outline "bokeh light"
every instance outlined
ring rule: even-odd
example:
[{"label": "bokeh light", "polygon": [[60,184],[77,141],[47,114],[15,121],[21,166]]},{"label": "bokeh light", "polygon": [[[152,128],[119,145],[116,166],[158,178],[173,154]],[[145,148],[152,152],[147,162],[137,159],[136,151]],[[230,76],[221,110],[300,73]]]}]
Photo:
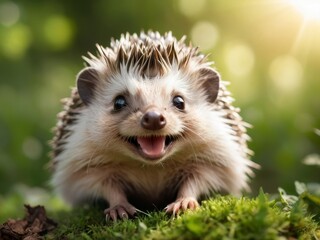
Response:
[{"label": "bokeh light", "polygon": [[206,3],[206,0],[178,0],[178,5],[180,12],[189,17],[194,17],[200,14],[202,14],[201,13],[205,7]]},{"label": "bokeh light", "polygon": [[0,3],[0,24],[1,24],[7,27],[12,25],[19,21],[20,15],[20,10],[18,5],[10,1],[7,2],[4,2]]},{"label": "bokeh light", "polygon": [[5,57],[12,59],[18,59],[23,57],[26,53],[31,44],[32,40],[32,34],[28,26],[21,24],[17,24],[5,30],[5,34],[1,37],[0,42],[0,50]]},{"label": "bokeh light", "polygon": [[213,48],[216,45],[219,38],[219,31],[217,27],[212,23],[205,21],[200,21],[202,22],[198,22],[192,27],[191,34],[191,39],[193,43],[194,46],[196,46],[200,47],[201,51],[208,51]]},{"label": "bokeh light", "polygon": [[43,26],[43,32],[44,38],[50,48],[57,50],[66,49],[72,42],[74,35],[74,28],[70,20],[64,16],[56,15],[55,15],[46,19]]},{"label": "bokeh light", "polygon": [[274,85],[280,92],[285,93],[293,93],[297,91],[300,87],[302,85],[303,75],[303,68],[299,61],[295,58],[294,57],[289,55],[284,55],[286,56],[280,56],[273,60],[271,64],[269,69],[269,73]]},{"label": "bokeh light", "polygon": [[32,160],[38,160],[41,156],[43,149],[42,145],[39,140],[34,137],[28,136],[24,141],[22,147],[23,152],[25,155],[27,157]]},{"label": "bokeh light", "polygon": [[224,58],[226,66],[229,72],[233,75],[237,77],[244,77],[248,75],[253,69],[255,61],[255,56],[253,51],[247,44],[243,43],[240,41],[235,41],[228,44],[226,44],[224,52]]}]

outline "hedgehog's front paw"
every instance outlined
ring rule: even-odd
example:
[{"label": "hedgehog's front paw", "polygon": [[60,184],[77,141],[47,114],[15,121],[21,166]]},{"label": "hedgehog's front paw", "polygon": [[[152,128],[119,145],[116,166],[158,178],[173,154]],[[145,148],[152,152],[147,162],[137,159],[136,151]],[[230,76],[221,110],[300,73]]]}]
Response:
[{"label": "hedgehog's front paw", "polygon": [[177,214],[180,210],[184,211],[188,209],[192,210],[196,209],[199,205],[198,201],[193,197],[181,197],[183,198],[179,198],[174,202],[168,205],[165,209],[166,212],[168,213],[172,213],[172,215],[177,215]]},{"label": "hedgehog's front paw", "polygon": [[136,213],[137,212],[135,207],[128,203],[124,204],[121,204],[105,209],[104,212],[106,215],[106,221],[113,220],[113,221],[117,221],[117,219],[128,219],[130,215],[131,217],[135,215]]}]

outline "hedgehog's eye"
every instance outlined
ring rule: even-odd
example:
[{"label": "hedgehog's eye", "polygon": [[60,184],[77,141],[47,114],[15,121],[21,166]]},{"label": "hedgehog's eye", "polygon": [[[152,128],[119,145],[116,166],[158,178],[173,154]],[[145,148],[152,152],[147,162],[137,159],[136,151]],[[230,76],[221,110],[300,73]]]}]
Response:
[{"label": "hedgehog's eye", "polygon": [[116,111],[120,110],[128,105],[127,104],[125,97],[121,95],[120,95],[116,97],[114,101],[114,110]]},{"label": "hedgehog's eye", "polygon": [[185,106],[185,104],[184,99],[180,96],[175,96],[172,101],[174,106],[180,110],[184,110]]}]

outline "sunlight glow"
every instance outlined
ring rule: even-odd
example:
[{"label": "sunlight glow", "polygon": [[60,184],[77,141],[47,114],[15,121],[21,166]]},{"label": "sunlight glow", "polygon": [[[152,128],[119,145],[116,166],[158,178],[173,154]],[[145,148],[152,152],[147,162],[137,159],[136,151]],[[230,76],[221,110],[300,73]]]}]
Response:
[{"label": "sunlight glow", "polygon": [[320,21],[320,0],[287,0],[289,4],[290,4],[307,20],[313,20]]},{"label": "sunlight glow", "polygon": [[[304,58],[310,57],[312,54],[313,57],[320,56],[320,47],[319,43],[320,39],[320,0],[282,0],[286,7],[287,18],[292,19],[291,22],[295,24],[296,30],[296,37],[291,39],[295,40],[294,41],[292,47],[292,52],[296,54],[300,54],[300,57]],[[293,27],[293,25],[290,26]]]}]

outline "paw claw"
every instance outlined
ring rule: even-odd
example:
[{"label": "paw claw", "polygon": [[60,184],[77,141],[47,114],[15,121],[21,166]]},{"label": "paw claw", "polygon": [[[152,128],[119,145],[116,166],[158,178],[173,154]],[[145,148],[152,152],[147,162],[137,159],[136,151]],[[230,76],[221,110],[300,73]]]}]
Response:
[{"label": "paw claw", "polygon": [[121,209],[120,207],[117,211],[118,215],[121,219],[128,219],[128,215],[125,209],[121,207]]},{"label": "paw claw", "polygon": [[192,197],[187,197],[183,198],[180,198],[178,199],[174,202],[165,207],[165,208],[166,213],[172,213],[173,216],[177,215],[180,210],[185,211],[188,209],[192,210],[196,209],[199,205],[196,199]]},{"label": "paw claw", "polygon": [[111,220],[115,222],[116,221],[119,219],[128,219],[130,215],[131,216],[134,216],[136,212],[136,210],[132,205],[128,204],[124,205],[117,205],[104,210],[104,212],[106,215],[106,221],[110,221]]}]

